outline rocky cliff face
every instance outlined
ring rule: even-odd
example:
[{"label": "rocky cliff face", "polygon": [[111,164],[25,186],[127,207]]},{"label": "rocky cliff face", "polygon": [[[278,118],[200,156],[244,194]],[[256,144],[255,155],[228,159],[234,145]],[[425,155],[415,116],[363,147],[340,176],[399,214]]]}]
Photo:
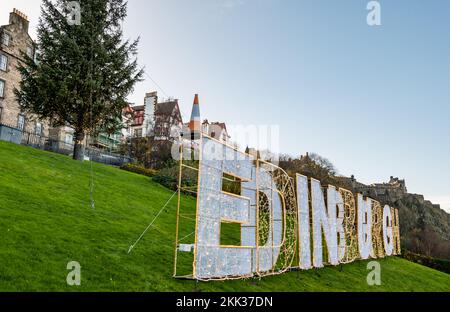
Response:
[{"label": "rocky cliff face", "polygon": [[416,253],[432,257],[446,259],[450,259],[450,215],[438,206],[425,199],[423,195],[413,194],[407,193],[405,181],[392,177],[388,183],[366,185],[359,183],[353,178],[344,178],[344,182],[351,187],[355,191],[379,201],[383,204],[387,204],[391,206],[399,209],[400,228],[401,232],[402,248]]},{"label": "rocky cliff face", "polygon": [[428,256],[445,259],[450,259],[450,215],[441,209],[439,205],[435,205],[424,199],[422,195],[410,194],[406,194],[399,199],[387,203],[399,209],[399,214],[402,244],[405,249]]}]

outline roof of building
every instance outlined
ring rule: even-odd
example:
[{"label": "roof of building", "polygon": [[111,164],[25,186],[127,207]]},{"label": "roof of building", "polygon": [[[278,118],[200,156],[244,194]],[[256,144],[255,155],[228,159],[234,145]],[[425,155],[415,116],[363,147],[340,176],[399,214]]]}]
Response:
[{"label": "roof of building", "polygon": [[221,128],[223,130],[227,131],[226,124],[222,122],[213,122],[212,121],[211,126],[217,126]]},{"label": "roof of building", "polygon": [[144,111],[145,109],[145,105],[135,105],[137,106],[132,106],[132,108],[135,112],[140,111]]},{"label": "roof of building", "polygon": [[[155,104],[155,115],[163,115],[167,116],[173,114],[174,111],[178,111],[178,113],[181,119],[181,114],[179,110],[178,101],[179,100],[174,100],[165,102]],[[145,117],[145,105],[137,105],[133,106],[130,106],[130,108],[134,113],[134,121],[133,126],[139,126],[143,125]]]},{"label": "roof of building", "polygon": [[11,16],[15,15],[22,19],[27,25],[25,29],[24,27],[24,31],[26,31],[26,35],[28,36],[28,39],[32,41],[33,45],[35,44],[35,40],[31,37],[28,31],[29,20],[27,15],[20,11],[15,8],[14,8],[12,12],[10,12],[10,16],[8,24],[2,25],[0,25],[0,30],[5,29],[9,30],[9,28],[13,25],[13,21],[11,20]]},{"label": "roof of building", "polygon": [[129,104],[122,110],[122,114],[124,115],[129,114],[133,114],[134,112],[134,110],[131,104]]},{"label": "roof of building", "polygon": [[178,100],[174,100],[174,101],[165,102],[161,103],[157,103],[156,106],[155,110],[155,114],[164,115],[169,115],[173,113],[174,109],[178,109]]}]

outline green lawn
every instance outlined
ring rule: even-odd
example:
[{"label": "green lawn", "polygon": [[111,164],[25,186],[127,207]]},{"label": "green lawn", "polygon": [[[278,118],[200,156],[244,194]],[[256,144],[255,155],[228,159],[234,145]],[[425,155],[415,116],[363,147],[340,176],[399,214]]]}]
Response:
[{"label": "green lawn", "polygon": [[[95,209],[91,208],[89,187],[90,163],[77,163],[66,157],[0,141],[0,291],[236,291],[450,291],[450,276],[446,274],[395,257],[381,260],[382,286],[370,287],[366,284],[367,269],[365,260],[340,267],[289,273],[274,277],[236,281],[200,283],[172,278],[176,196],[131,254],[126,254],[129,247],[173,193],[145,177],[98,164],[93,164],[95,185]],[[82,267],[82,284],[78,288],[66,285],[67,263],[71,261],[78,261]],[[185,208],[194,207],[194,200],[189,197],[183,197]]]}]

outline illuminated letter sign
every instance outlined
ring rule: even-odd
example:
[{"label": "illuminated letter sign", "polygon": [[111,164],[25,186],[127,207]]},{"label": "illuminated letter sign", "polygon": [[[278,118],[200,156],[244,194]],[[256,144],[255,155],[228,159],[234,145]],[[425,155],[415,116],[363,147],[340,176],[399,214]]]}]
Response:
[{"label": "illuminated letter sign", "polygon": [[311,267],[310,227],[309,201],[308,180],[307,176],[299,175],[297,173],[297,193],[299,234],[299,265],[301,269],[310,269]]},{"label": "illuminated letter sign", "polygon": [[[251,198],[228,194],[222,192],[222,178],[225,173],[234,175],[244,180],[251,180],[254,172],[253,159],[249,157],[239,160],[228,160],[230,151],[228,147],[211,140],[206,140],[202,146],[203,150],[202,154],[203,158],[200,162],[199,189],[198,197],[197,224],[196,234],[197,240],[195,247],[195,274],[197,278],[202,279],[215,278],[223,276],[249,276],[252,272],[252,250],[254,246],[251,241],[245,240],[250,246],[221,246],[220,239],[220,229],[222,222],[239,223],[244,227],[253,224],[254,213],[251,208]],[[248,233],[244,230],[244,236]]]},{"label": "illuminated letter sign", "polygon": [[[379,258],[400,253],[400,235],[398,221],[398,211],[386,205],[383,210],[378,202],[359,194],[355,197],[350,191],[332,186],[322,187],[320,181],[297,174],[295,181],[277,166],[257,159],[204,135],[199,142],[188,141],[187,149],[197,148],[200,152],[200,159],[195,166],[190,159],[183,160],[183,151],[187,146],[181,147],[179,192],[195,192],[193,187],[184,185],[182,179],[185,174],[196,181],[197,206],[195,212],[181,203],[181,196],[179,196],[175,250],[174,276],[202,280],[217,280],[279,274],[293,268],[308,269],[351,262],[357,259]],[[234,243],[223,243],[222,239],[229,236],[238,237]],[[191,151],[186,151],[186,155],[192,155]],[[327,255],[324,260],[324,247]],[[186,170],[192,171],[187,175]]]},{"label": "illuminated letter sign", "polygon": [[392,221],[391,208],[387,205],[386,205],[383,210],[383,235],[384,249],[385,253],[387,256],[391,256],[393,252],[393,242],[394,244],[393,237]]},{"label": "illuminated letter sign", "polygon": [[312,179],[311,183],[313,227],[313,240],[314,244],[313,253],[313,261],[314,267],[318,268],[323,267],[323,261],[322,257],[323,253],[323,239],[322,234],[324,234],[324,240],[328,249],[328,262],[333,265],[338,265],[337,235],[336,214],[336,201],[335,194],[330,190],[331,196],[328,201],[332,205],[328,205],[328,210],[325,203],[324,195],[319,181]]},{"label": "illuminated letter sign", "polygon": [[357,226],[358,232],[358,241],[359,251],[361,259],[368,259],[372,250],[372,200],[368,197],[365,201],[362,195],[358,193],[357,198],[357,208],[358,222]]}]

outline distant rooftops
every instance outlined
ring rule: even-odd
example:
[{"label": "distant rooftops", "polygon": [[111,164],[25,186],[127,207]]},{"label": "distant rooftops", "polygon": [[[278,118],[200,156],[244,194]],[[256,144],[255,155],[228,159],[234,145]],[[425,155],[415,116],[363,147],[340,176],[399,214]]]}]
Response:
[{"label": "distant rooftops", "polygon": [[203,125],[209,125],[210,127],[212,126],[213,128],[217,128],[217,127],[223,130],[227,131],[226,124],[223,122],[216,122],[208,123],[210,122],[206,119],[205,119],[202,124]]},{"label": "distant rooftops", "polygon": [[174,110],[178,105],[178,100],[176,99],[168,101],[167,102],[157,103],[155,109],[155,114],[159,114],[166,115],[172,114]]}]

